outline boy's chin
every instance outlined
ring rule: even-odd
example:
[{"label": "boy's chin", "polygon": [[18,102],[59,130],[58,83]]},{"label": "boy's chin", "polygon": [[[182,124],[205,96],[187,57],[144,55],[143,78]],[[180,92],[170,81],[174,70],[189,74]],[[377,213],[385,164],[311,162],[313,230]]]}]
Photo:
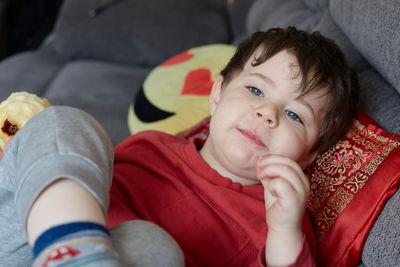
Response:
[{"label": "boy's chin", "polygon": [[266,153],[261,151],[259,152],[255,152],[254,150],[247,147],[240,148],[239,146],[235,147],[234,147],[227,151],[226,156],[231,163],[232,165],[236,166],[249,165],[245,168],[254,168],[254,160],[259,156],[263,154],[265,154]]},{"label": "boy's chin", "polygon": [[242,176],[237,176],[237,177],[229,178],[234,182],[240,183],[243,186],[248,186],[257,185],[261,184],[261,181],[254,177]]},{"label": "boy's chin", "polygon": [[[226,177],[228,178],[235,182],[239,182],[243,185],[252,185],[259,184],[261,183],[257,176],[256,170],[254,165],[252,164],[243,164],[243,162],[241,162],[236,164],[232,164],[229,169],[230,174],[231,173],[230,177]],[[255,161],[249,161],[245,163],[250,163]]]}]

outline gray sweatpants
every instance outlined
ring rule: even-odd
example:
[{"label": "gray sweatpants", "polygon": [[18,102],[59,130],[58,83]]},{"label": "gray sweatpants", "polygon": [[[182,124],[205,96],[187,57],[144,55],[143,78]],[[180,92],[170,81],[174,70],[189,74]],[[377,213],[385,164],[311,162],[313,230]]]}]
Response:
[{"label": "gray sweatpants", "polygon": [[[27,240],[25,228],[26,217],[33,202],[41,191],[54,181],[62,177],[75,180],[83,186],[94,196],[101,206],[106,216],[109,202],[109,191],[112,180],[113,154],[113,146],[107,134],[95,119],[83,111],[74,108],[53,106],[46,109],[35,116],[17,133],[0,162],[0,266],[30,266],[32,262],[32,252]],[[183,264],[182,253],[173,239],[164,231],[156,225],[140,221],[135,223],[131,223],[111,231],[114,242],[122,255],[128,254],[137,257],[137,263],[133,266],[159,266],[157,261],[162,259],[165,264],[171,266],[178,266]],[[125,249],[135,249],[131,253]],[[128,236],[136,240],[127,240]],[[122,245],[130,243],[135,246]]]},{"label": "gray sweatpants", "polygon": [[87,189],[99,202],[105,215],[108,207],[109,195],[112,178],[113,148],[108,136],[100,125],[88,114],[74,108],[62,107],[50,107],[32,118],[15,136],[0,163],[0,266],[30,266],[32,259],[31,249],[27,242],[25,227],[26,217],[33,202],[41,191],[52,182],[62,177],[69,178],[77,181]]}]

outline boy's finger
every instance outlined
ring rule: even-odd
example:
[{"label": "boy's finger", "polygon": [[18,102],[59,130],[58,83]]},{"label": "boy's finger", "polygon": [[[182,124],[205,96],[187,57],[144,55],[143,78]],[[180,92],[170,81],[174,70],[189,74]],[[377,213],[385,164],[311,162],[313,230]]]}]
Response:
[{"label": "boy's finger", "polygon": [[287,180],[279,178],[273,178],[271,179],[262,179],[269,181],[267,183],[263,183],[264,189],[264,195],[267,208],[277,201],[281,202],[279,205],[286,208],[290,205],[294,203],[299,203],[296,195],[296,191],[293,187]]},{"label": "boy's finger", "polygon": [[298,172],[304,173],[303,172],[303,171],[299,164],[290,158],[289,157],[273,154],[269,154],[262,156],[258,157],[257,162],[258,166],[262,166],[268,164],[272,164],[276,163],[285,164],[290,166]]},{"label": "boy's finger", "polygon": [[277,197],[275,192],[271,192],[270,187],[269,189],[269,184],[270,180],[268,179],[262,179],[261,182],[263,186],[264,190],[264,199],[266,206],[267,209],[274,203]]},{"label": "boy's finger", "polygon": [[308,180],[303,173],[299,173],[290,166],[282,164],[271,164],[257,170],[257,176],[260,180],[264,179],[279,178],[287,180],[292,187],[298,192],[303,192],[308,195],[309,188],[309,184]]},{"label": "boy's finger", "polygon": [[[272,155],[267,155],[262,157],[258,157],[255,163],[256,169],[261,171],[267,167],[276,165],[289,167],[292,171],[296,173],[298,177],[302,182],[304,186],[308,188],[309,186],[309,180],[299,165],[294,161],[287,157],[285,157],[278,155],[274,155],[270,154]],[[258,176],[259,179],[263,177]],[[267,176],[267,173],[263,174]]]}]

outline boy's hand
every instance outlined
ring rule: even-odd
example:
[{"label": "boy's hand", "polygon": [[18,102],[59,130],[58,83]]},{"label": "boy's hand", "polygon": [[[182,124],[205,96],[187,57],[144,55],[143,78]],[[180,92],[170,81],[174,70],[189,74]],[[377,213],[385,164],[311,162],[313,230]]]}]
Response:
[{"label": "boy's hand", "polygon": [[268,228],[274,231],[286,231],[296,229],[301,229],[302,220],[304,213],[310,185],[308,179],[299,165],[294,161],[286,157],[277,155],[267,155],[258,158],[255,164],[258,178],[264,187],[264,194],[267,213],[266,216]]},{"label": "boy's hand", "polygon": [[267,263],[275,265],[279,265],[285,261],[289,264],[296,259],[302,247],[303,234],[302,231],[302,221],[309,192],[309,181],[298,164],[294,161],[286,157],[278,155],[267,155],[256,158],[255,165],[257,172],[257,176],[260,180],[264,188],[264,194],[266,209],[266,219],[268,226],[268,234],[266,248]]}]

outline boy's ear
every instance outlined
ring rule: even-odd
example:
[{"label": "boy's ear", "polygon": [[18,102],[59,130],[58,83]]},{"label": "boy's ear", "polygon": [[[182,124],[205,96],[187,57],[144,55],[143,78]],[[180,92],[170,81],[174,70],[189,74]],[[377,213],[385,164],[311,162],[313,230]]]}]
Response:
[{"label": "boy's ear", "polygon": [[299,164],[300,166],[303,170],[305,169],[312,164],[312,163],[316,158],[318,156],[319,152],[317,149],[316,151],[312,152],[309,153],[306,157],[301,160]]},{"label": "boy's ear", "polygon": [[213,84],[209,98],[209,112],[211,116],[212,116],[220,100],[222,92],[222,88],[223,78],[221,75],[217,77]]}]

